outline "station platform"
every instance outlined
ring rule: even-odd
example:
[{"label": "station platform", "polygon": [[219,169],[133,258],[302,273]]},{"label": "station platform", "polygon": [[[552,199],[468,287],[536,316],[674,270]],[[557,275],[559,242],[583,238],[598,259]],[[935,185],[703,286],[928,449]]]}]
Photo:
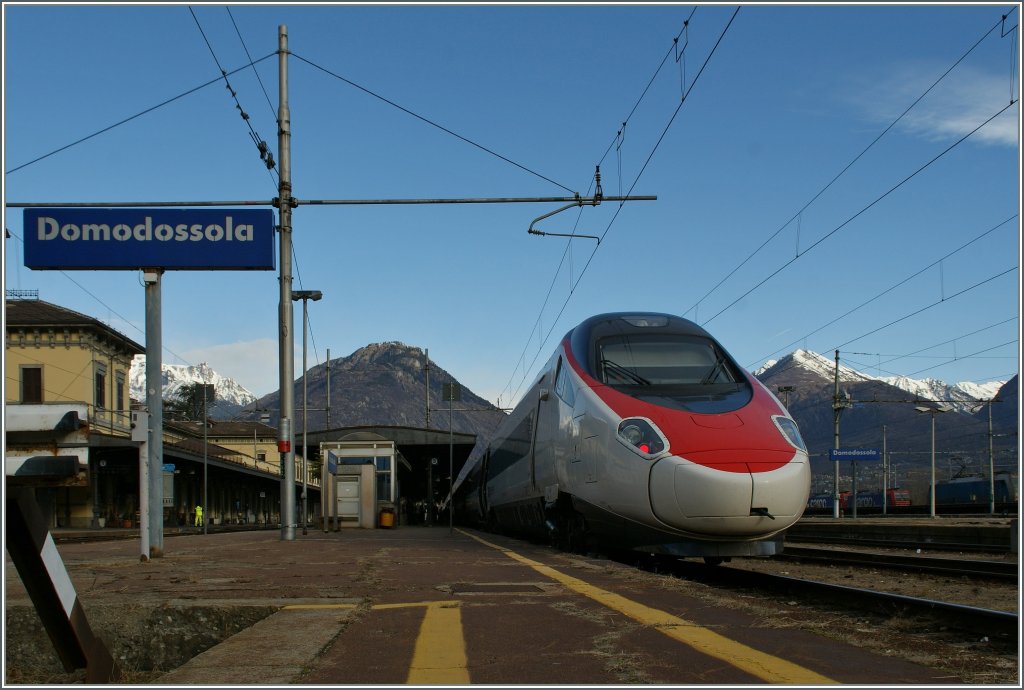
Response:
[{"label": "station platform", "polygon": [[1018,518],[983,515],[971,516],[869,516],[859,517],[844,516],[839,518],[818,516],[812,517],[805,516],[787,530],[786,537],[788,542],[840,539],[853,543],[860,541],[872,545],[900,545],[915,544],[923,548],[931,546],[960,547],[964,550],[992,550],[1018,553],[1020,536]]},{"label": "station platform", "polygon": [[[495,535],[446,526],[297,533],[294,540],[282,541],[278,530],[185,534],[165,541],[163,557],[141,562],[135,538],[59,544],[58,550],[92,627],[107,643],[123,671],[158,685],[361,685],[436,684],[453,685],[728,684],[943,684],[957,681],[940,672],[772,621],[770,615],[722,605],[701,586],[643,572],[611,561],[586,558]],[[4,601],[10,626],[12,608],[32,606],[8,557]],[[30,648],[11,648],[18,629],[7,629],[7,664]],[[191,638],[203,642],[174,660],[172,646],[185,646]],[[146,672],[146,659],[165,673]]]}]

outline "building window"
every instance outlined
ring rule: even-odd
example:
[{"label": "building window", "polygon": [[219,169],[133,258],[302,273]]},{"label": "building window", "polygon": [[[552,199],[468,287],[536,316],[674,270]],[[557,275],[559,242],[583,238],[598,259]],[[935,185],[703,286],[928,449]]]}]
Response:
[{"label": "building window", "polygon": [[125,409],[125,374],[119,371],[116,375],[116,388],[115,392],[116,398],[116,410],[122,413]]},{"label": "building window", "polygon": [[392,458],[389,456],[379,456],[374,458],[376,470],[376,497],[378,501],[393,501],[391,481],[391,464]]},{"label": "building window", "polygon": [[267,455],[265,451],[257,451],[256,458],[257,462],[262,463],[267,463]]},{"label": "building window", "polygon": [[21,402],[27,404],[41,404],[43,401],[42,376],[42,366],[23,366],[21,369]]},{"label": "building window", "polygon": [[94,404],[97,409],[102,409],[106,408],[105,397],[106,386],[105,382],[106,376],[106,368],[98,365],[95,371]]}]

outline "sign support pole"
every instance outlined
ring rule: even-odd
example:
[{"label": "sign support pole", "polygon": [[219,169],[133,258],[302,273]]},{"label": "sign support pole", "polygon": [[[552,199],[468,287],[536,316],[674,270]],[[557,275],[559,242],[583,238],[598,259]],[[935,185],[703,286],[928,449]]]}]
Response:
[{"label": "sign support pole", "polygon": [[147,562],[150,557],[150,526],[151,522],[149,489],[150,483],[149,444],[148,439],[140,444],[139,451],[140,521],[140,559]]},{"label": "sign support pole", "polygon": [[148,427],[148,472],[149,542],[149,558],[162,557],[164,549],[163,530],[163,440],[162,435],[163,423],[162,376],[162,329],[161,270],[145,270],[144,274],[145,296],[146,372],[146,402],[149,416]]}]

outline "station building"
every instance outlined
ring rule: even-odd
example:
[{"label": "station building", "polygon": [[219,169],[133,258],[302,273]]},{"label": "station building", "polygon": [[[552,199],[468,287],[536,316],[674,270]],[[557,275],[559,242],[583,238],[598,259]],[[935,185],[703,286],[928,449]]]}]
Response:
[{"label": "station building", "polygon": [[[134,356],[145,354],[145,348],[97,319],[38,299],[36,292],[10,293],[5,305],[5,459],[77,456],[80,471],[57,486],[36,489],[37,500],[51,528],[139,527],[140,441],[132,440],[132,413],[144,412],[142,404],[129,398],[129,374]],[[396,426],[354,426],[308,432],[304,448],[296,437],[296,511],[302,511],[301,491],[306,489],[306,524],[340,527],[372,527],[433,522],[440,518],[437,508],[477,442],[474,434]],[[163,431],[163,490],[165,527],[194,526],[194,506],[204,504],[204,518],[212,525],[244,524],[271,527],[280,526],[281,470],[276,428],[258,421],[165,421]]]}]

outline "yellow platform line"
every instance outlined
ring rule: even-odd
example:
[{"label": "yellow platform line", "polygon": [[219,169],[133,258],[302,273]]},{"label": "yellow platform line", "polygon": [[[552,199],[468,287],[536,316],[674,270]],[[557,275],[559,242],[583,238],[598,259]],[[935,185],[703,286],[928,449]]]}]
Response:
[{"label": "yellow platform line", "polygon": [[716,633],[694,623],[657,609],[644,605],[603,589],[532,560],[506,548],[496,545],[459,529],[459,532],[503,553],[509,557],[560,583],[573,590],[660,632],[702,653],[725,662],[770,683],[805,685],[838,684],[835,680],[788,661],[760,651]]},{"label": "yellow platform line", "polygon": [[468,685],[470,681],[461,617],[461,610],[459,602],[433,602],[428,604],[416,643],[406,683],[414,684]]},{"label": "yellow platform line", "polygon": [[[461,616],[461,603],[457,600],[442,600],[438,601],[380,604],[371,606],[371,610],[389,610],[406,608],[423,607],[426,611],[417,637],[406,683],[413,684],[468,685],[470,681]],[[296,604],[282,607],[287,610],[330,609],[355,609],[357,604]]]}]

